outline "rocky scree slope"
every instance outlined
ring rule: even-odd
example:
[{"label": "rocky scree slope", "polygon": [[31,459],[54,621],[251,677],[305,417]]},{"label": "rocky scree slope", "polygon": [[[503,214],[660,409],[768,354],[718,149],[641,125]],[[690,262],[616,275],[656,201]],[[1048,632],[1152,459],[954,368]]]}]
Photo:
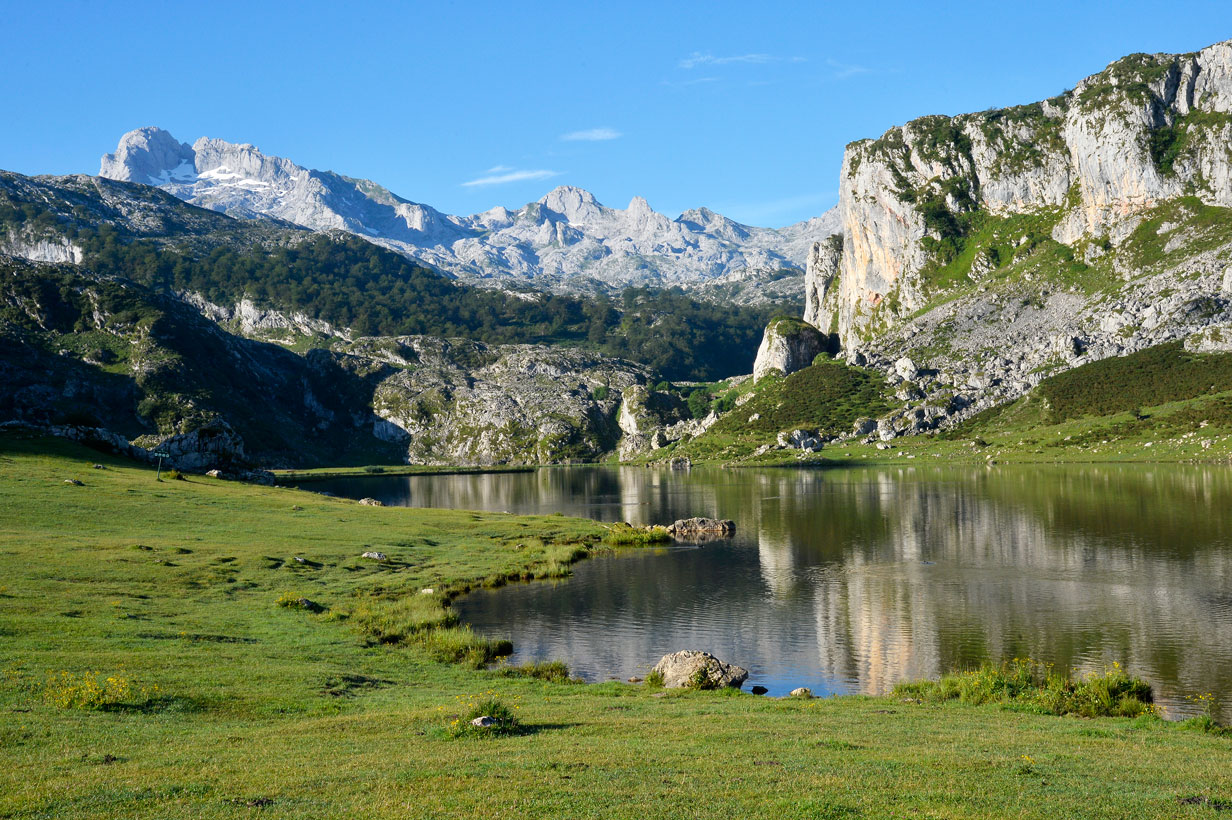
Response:
[{"label": "rocky scree slope", "polygon": [[847,146],[840,177],[841,236],[814,244],[808,260],[805,320],[824,332],[837,332],[848,362],[873,365],[889,375],[904,409],[883,427],[887,435],[920,431],[1019,396],[1045,377],[1079,364],[1181,339],[1193,350],[1221,349],[1232,336],[1232,48],[1231,40],[1187,55],[1130,55],[1055,98],[1038,103],[953,117],[928,116]]},{"label": "rocky scree slope", "polygon": [[147,126],[123,135],[115,152],[102,157],[100,176],[157,186],[189,202],[239,217],[273,217],[315,230],[347,230],[467,282],[489,285],[525,287],[565,292],[613,292],[628,286],[680,286],[750,302],[799,297],[804,261],[813,242],[837,231],[835,212],[777,230],[743,225],[704,208],[687,211],[674,220],[652,210],[644,199],[636,196],[625,210],[603,206],[587,190],[562,186],[515,211],[500,206],[472,216],[452,216],[400,197],[372,181],[304,168],[284,158],[266,155],[254,146],[201,137],[192,145],[179,142],[164,130]]}]

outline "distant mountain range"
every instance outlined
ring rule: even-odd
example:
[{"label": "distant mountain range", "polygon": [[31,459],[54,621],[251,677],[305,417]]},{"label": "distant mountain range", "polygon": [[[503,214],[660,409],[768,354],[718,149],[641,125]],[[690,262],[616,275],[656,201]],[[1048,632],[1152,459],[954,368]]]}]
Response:
[{"label": "distant mountain range", "polygon": [[342,229],[392,249],[460,280],[490,286],[571,292],[614,292],[629,286],[713,288],[736,300],[798,299],[803,291],[803,273],[810,246],[840,230],[836,211],[780,229],[749,227],[704,208],[687,211],[675,220],[654,211],[642,197],[635,197],[626,209],[608,208],[583,189],[563,186],[515,211],[499,206],[472,216],[447,215],[429,206],[404,199],[375,182],[302,167],[285,158],[268,156],[252,145],[201,137],[192,145],[179,142],[165,130],[148,126],[123,135],[115,152],[102,156],[100,176],[157,186],[190,203],[239,217],[279,219],[316,230]]}]

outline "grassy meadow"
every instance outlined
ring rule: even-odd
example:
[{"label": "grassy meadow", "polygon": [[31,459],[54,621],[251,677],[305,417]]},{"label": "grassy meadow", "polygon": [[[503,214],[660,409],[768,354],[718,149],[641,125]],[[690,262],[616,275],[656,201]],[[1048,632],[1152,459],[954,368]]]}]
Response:
[{"label": "grassy meadow", "polygon": [[[1213,817],[1232,804],[1232,737],[1147,716],[1087,719],[1039,714],[1029,706],[981,705],[916,689],[878,698],[768,699],[737,692],[669,691],[625,683],[573,684],[549,667],[538,677],[483,663],[503,648],[454,624],[444,603],[466,588],[520,578],[557,576],[601,545],[603,527],[568,518],[373,507],[288,489],[249,486],[200,477],[154,482],[154,472],[65,442],[5,435],[0,444],[0,818],[709,817],[716,813],[783,818]],[[495,698],[518,724],[496,737],[456,729],[473,705]]]}]

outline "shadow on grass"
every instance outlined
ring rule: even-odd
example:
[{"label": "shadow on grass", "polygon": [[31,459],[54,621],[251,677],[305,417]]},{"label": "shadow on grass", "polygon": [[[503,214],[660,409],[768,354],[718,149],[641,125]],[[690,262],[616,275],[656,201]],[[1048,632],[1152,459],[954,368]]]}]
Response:
[{"label": "shadow on grass", "polygon": [[434,738],[453,741],[468,740],[495,741],[508,738],[533,736],[546,732],[571,729],[584,725],[577,722],[559,722],[557,723],[541,723],[519,724],[514,727],[495,732],[478,728],[468,728],[457,733],[451,732],[449,728],[436,726],[428,730],[426,734]]},{"label": "shadow on grass", "polygon": [[99,707],[99,711],[126,714],[183,714],[204,712],[216,705],[214,701],[206,697],[198,696],[175,695],[154,697],[138,702],[107,704]]}]

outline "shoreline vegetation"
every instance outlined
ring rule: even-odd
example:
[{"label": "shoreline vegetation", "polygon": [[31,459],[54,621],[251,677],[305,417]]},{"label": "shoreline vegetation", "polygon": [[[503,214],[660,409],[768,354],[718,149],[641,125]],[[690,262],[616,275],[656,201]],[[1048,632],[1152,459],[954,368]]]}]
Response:
[{"label": "shoreline vegetation", "polygon": [[[562,663],[487,667],[510,649],[460,626],[447,603],[472,588],[567,574],[569,565],[609,546],[612,533],[596,521],[449,510],[369,507],[286,487],[261,487],[192,475],[156,483],[153,470],[61,440],[0,435],[0,702],[6,718],[1,727],[0,817],[232,817],[259,809],[262,817],[488,817],[507,812],[521,816],[692,817],[721,805],[732,811],[790,817],[1159,817],[1200,816],[1232,800],[1232,739],[1209,719],[1170,724],[1154,715],[1138,682],[1117,668],[1096,679],[1064,682],[1044,668],[1007,665],[902,686],[890,695],[768,699],[734,691],[665,690],[613,682],[577,686]],[[1081,714],[1107,702],[1126,717],[1087,719],[1048,716],[1048,697],[1056,710]]]}]

